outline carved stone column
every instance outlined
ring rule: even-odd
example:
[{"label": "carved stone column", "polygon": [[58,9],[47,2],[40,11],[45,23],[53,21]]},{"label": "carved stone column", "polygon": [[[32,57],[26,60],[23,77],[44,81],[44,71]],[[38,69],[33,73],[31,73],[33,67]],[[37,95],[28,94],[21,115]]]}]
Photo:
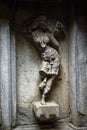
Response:
[{"label": "carved stone column", "polygon": [[12,98],[11,102],[12,106],[11,104],[11,111],[12,109],[11,114],[12,112],[11,117],[11,123],[12,127],[15,127],[16,121],[16,96],[17,98],[16,93],[17,93],[16,90],[16,52],[15,37],[15,28],[14,30],[15,24],[15,5],[14,0],[11,5],[10,12],[10,20],[9,18],[10,24],[10,39],[11,49],[10,47],[11,51],[10,49],[11,53],[11,58],[10,56],[11,60],[11,69],[10,67],[11,71],[11,89],[12,93],[11,98]]},{"label": "carved stone column", "polygon": [[2,118],[2,126],[3,130],[6,129],[6,130],[10,130],[11,124],[11,77],[10,72],[11,74],[10,67],[11,67],[10,64],[11,66],[10,61],[10,33],[8,21],[7,19],[3,19],[1,22],[0,31],[0,44],[1,60],[0,64],[1,68],[1,102]]},{"label": "carved stone column", "polygon": [[10,34],[11,50],[11,86],[12,96],[11,94],[12,102],[11,100],[12,106],[11,105],[12,108],[12,115],[11,116],[12,120],[11,118],[12,122],[12,127],[14,127],[16,123],[16,97],[17,99],[16,92],[16,52],[15,39],[14,24],[12,29],[11,27],[10,30],[11,33]]},{"label": "carved stone column", "polygon": [[13,128],[15,126],[16,118],[16,58],[15,43],[15,39],[14,28],[10,27],[10,25],[9,20],[10,22],[8,15],[9,17],[9,7],[8,5],[3,3],[4,4],[1,4],[0,12],[4,13],[2,14],[0,18],[0,84],[1,104],[1,115],[2,119],[1,120],[2,130],[10,130],[12,125]]},{"label": "carved stone column", "polygon": [[71,32],[69,48],[69,70],[70,88],[70,101],[71,113],[71,117],[73,124],[77,126],[84,127],[85,130],[87,126],[87,94],[87,62],[87,43],[86,45],[87,38],[86,36],[87,34],[86,15],[83,15],[86,13],[82,10],[80,10],[79,9],[78,14],[79,15],[75,14],[72,21],[72,25],[70,31]]}]

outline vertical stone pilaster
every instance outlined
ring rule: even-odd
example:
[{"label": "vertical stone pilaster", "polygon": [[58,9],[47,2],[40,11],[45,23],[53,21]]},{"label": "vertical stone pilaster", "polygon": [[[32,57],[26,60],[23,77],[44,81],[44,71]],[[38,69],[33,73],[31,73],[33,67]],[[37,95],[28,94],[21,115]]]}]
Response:
[{"label": "vertical stone pilaster", "polygon": [[11,75],[10,68],[10,63],[11,65],[10,58],[10,31],[9,27],[8,20],[4,19],[6,20],[2,20],[0,24],[0,50],[1,54],[0,58],[1,58],[0,62],[1,76],[0,74],[1,80],[1,103],[2,119],[2,130],[10,130],[11,126],[11,78],[10,73]]},{"label": "vertical stone pilaster", "polygon": [[[0,127],[1,125],[1,74],[0,76]],[[0,65],[1,63],[1,50],[0,51]],[[1,65],[0,67],[0,74],[1,72]],[[0,43],[0,47],[1,49],[1,44]],[[1,32],[1,28],[0,26],[0,30]]]},{"label": "vertical stone pilaster", "polygon": [[69,74],[70,88],[70,101],[71,115],[71,119],[74,124],[78,126],[77,115],[77,93],[76,84],[77,83],[76,79],[77,81],[76,76],[76,70],[77,72],[76,67],[76,61],[75,63],[76,54],[75,50],[76,44],[76,39],[77,27],[75,22],[73,22],[70,30],[71,34],[69,44],[70,42],[69,47]]},{"label": "vertical stone pilaster", "polygon": [[11,43],[11,80],[12,94],[12,117],[11,115],[12,119],[12,127],[14,127],[16,122],[16,52],[15,39],[15,34],[14,29],[11,28],[11,33],[10,37]]},{"label": "vertical stone pilaster", "polygon": [[[86,79],[87,71],[87,60],[86,62],[87,56],[87,48],[86,39],[87,41],[86,34],[87,34],[85,30],[86,30],[86,27],[84,22],[84,18],[80,19],[79,17],[79,19],[74,21],[73,24],[73,26],[71,32],[71,37],[69,49],[69,71],[70,87],[70,99],[71,115],[72,121],[74,125],[82,127],[87,127],[87,96],[86,89],[87,91],[87,77]],[[81,24],[79,25],[80,20],[81,20]]]},{"label": "vertical stone pilaster", "polygon": [[85,19],[85,16],[81,18],[79,18],[78,29],[77,39],[78,47],[78,55],[79,53],[78,58],[78,65],[79,63],[78,68],[79,74],[78,72],[79,84],[79,108],[78,110],[80,114],[84,114],[87,118],[87,27]]},{"label": "vertical stone pilaster", "polygon": [[16,121],[16,51],[15,36],[15,1],[13,0],[11,3],[10,7],[9,16],[10,31],[10,36],[11,50],[11,89],[12,93],[11,98],[12,98],[11,103],[11,111],[12,109],[11,114],[12,112],[11,116],[11,120],[12,122],[11,123],[12,127],[15,127]]}]

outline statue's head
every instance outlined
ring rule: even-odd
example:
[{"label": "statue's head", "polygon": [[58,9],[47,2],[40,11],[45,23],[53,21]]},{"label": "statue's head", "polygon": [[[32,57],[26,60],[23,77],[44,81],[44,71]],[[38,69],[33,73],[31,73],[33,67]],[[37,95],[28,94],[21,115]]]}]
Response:
[{"label": "statue's head", "polygon": [[40,29],[40,30],[44,31],[48,30],[47,24],[48,24],[46,16],[40,15],[42,16],[40,16],[37,18],[33,19],[33,22],[31,26],[31,29],[34,30]]},{"label": "statue's head", "polygon": [[39,26],[40,29],[43,30],[47,29],[47,20],[46,16],[39,16],[38,20]]}]

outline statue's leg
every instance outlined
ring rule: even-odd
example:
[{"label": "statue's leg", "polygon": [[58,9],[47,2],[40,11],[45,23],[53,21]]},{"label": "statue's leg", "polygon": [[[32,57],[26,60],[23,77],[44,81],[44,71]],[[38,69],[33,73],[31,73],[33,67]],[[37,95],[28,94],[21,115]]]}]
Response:
[{"label": "statue's leg", "polygon": [[39,85],[39,89],[42,90],[43,90],[46,85],[47,79],[47,77],[45,77],[41,83]]},{"label": "statue's leg", "polygon": [[42,103],[44,106],[45,102],[46,95],[51,89],[51,87],[54,80],[56,76],[55,75],[53,76],[47,80],[46,87],[44,89],[41,101],[41,105]]}]

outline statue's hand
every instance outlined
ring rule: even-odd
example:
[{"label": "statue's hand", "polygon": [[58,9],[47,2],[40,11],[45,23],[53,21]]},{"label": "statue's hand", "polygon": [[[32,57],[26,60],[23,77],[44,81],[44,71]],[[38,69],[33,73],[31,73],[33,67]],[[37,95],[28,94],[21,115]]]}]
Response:
[{"label": "statue's hand", "polygon": [[53,31],[54,36],[57,36],[64,28],[65,27],[61,24],[63,23],[60,23],[58,20],[55,26],[54,33]]},{"label": "statue's hand", "polygon": [[58,20],[55,27],[55,29],[56,31],[63,30],[64,26],[62,24],[62,22],[61,24]]},{"label": "statue's hand", "polygon": [[33,38],[36,43],[41,41],[39,34],[37,32],[33,32],[33,34],[32,32]]}]

